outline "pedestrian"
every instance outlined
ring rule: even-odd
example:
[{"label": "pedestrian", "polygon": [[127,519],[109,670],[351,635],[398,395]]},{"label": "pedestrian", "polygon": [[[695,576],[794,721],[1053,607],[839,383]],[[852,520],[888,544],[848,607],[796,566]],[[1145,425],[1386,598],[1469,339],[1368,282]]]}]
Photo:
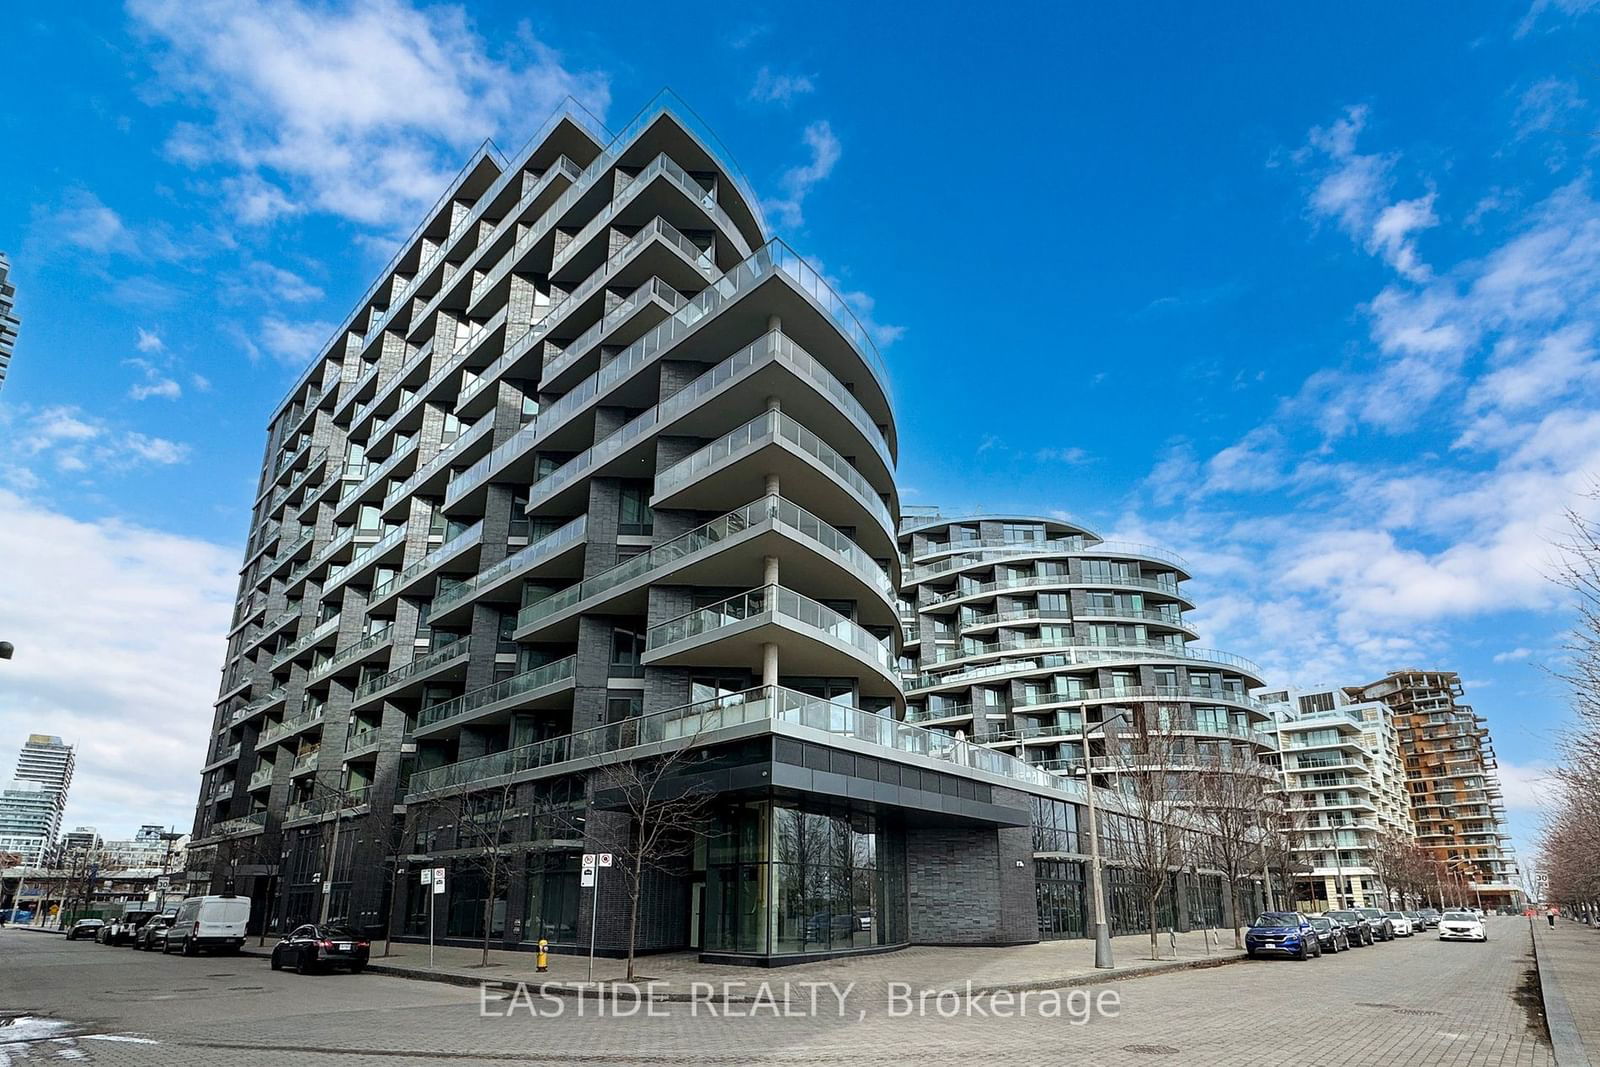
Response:
[{"label": "pedestrian", "polygon": [[1555,928],[1556,910],[1552,904],[1551,906],[1547,906],[1547,920],[1550,928]]}]

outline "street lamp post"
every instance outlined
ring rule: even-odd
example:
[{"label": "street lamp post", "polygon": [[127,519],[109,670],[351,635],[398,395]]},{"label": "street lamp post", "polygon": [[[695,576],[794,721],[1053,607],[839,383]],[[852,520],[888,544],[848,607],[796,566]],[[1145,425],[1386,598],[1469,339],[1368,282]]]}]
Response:
[{"label": "street lamp post", "polygon": [[[1089,752],[1089,728],[1086,715],[1081,711],[1081,741],[1089,835],[1090,839],[1091,912],[1095,941],[1095,966],[1099,969],[1109,969],[1114,967],[1112,947],[1106,915],[1103,882],[1103,861],[1098,830],[1096,792]],[[1125,716],[1125,711],[1101,722],[1102,732],[1109,723]]]}]

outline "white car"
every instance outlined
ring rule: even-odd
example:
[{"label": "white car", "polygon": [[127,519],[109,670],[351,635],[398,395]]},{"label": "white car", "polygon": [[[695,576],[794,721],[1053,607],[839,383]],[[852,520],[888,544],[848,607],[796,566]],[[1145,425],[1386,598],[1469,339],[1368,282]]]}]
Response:
[{"label": "white car", "polygon": [[1402,911],[1390,911],[1385,914],[1392,924],[1394,932],[1397,937],[1412,937],[1415,932],[1412,922]]},{"label": "white car", "polygon": [[1473,914],[1469,911],[1454,910],[1445,912],[1439,923],[1439,937],[1440,941],[1451,940],[1464,940],[1480,942],[1487,942],[1486,929],[1482,918]]}]

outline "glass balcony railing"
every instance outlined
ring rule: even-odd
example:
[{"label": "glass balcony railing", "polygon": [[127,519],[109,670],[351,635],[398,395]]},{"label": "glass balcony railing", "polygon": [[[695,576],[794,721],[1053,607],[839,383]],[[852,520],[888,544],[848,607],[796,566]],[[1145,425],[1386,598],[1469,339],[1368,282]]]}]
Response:
[{"label": "glass balcony railing", "polygon": [[260,811],[241,817],[227,820],[214,824],[211,828],[211,836],[230,836],[261,831],[265,828],[268,817],[267,811]]},{"label": "glass balcony railing", "polygon": [[250,776],[248,788],[254,790],[271,784],[275,769],[274,765],[267,765],[254,771]]},{"label": "glass balcony railing", "polygon": [[263,730],[256,745],[260,747],[278,742],[323,721],[324,715],[323,709],[319,708],[314,711],[301,714],[268,727]]},{"label": "glass balcony railing", "polygon": [[572,680],[577,657],[573,655],[541,666],[488,686],[422,709],[417,720],[419,728],[428,727],[534,691],[548,686]]},{"label": "glass balcony railing", "polygon": [[828,444],[782,411],[766,411],[751,421],[710,443],[671,467],[657,475],[655,486],[658,497],[667,494],[697,478],[717,464],[760,447],[769,441],[782,439],[816,460],[846,486],[863,506],[882,523],[885,529],[892,531],[893,523],[887,506],[866,479]]},{"label": "glass balcony railing", "polygon": [[349,562],[331,569],[325,580],[323,590],[324,596],[339,585],[349,576],[357,572],[397,546],[403,543],[407,531],[404,526],[398,526],[385,534],[377,541],[357,553]]},{"label": "glass balcony railing", "polygon": [[527,545],[469,579],[441,591],[434,599],[433,606],[434,615],[471,597],[475,592],[525,568],[542,558],[583,538],[586,528],[586,515],[581,515],[544,537]]},{"label": "glass balcony railing", "polygon": [[1234,670],[1257,679],[1261,677],[1260,668],[1248,659],[1229,653],[1208,649],[1161,647],[1155,649],[1125,644],[1074,648],[1063,652],[1029,656],[1011,663],[1002,663],[939,675],[907,675],[903,682],[907,692],[972,682],[977,680],[1023,674],[1056,668],[1068,668],[1112,662],[1148,659],[1206,663]]},{"label": "glass balcony railing", "polygon": [[316,666],[309,672],[308,681],[317,681],[330,675],[342,667],[387,644],[393,639],[393,623],[386,623],[377,630],[351,645],[337,651],[325,662]]},{"label": "glass balcony railing", "polygon": [[660,300],[671,311],[681,307],[686,300],[683,295],[659,278],[654,277],[638,287],[594,324],[557,352],[551,354],[544,364],[543,379],[552,379],[589,351],[622,322],[653,300]]},{"label": "glass balcony railing", "polygon": [[1128,587],[1158,591],[1176,597],[1183,597],[1177,582],[1126,576],[1078,575],[1061,574],[1026,575],[963,586],[935,597],[918,607],[923,610],[960,599],[1019,589],[1069,587]]},{"label": "glass balcony railing", "polygon": [[276,670],[307,649],[337,632],[341,615],[335,614],[317,625],[313,630],[282,649],[272,659],[272,669]]},{"label": "glass balcony railing", "polygon": [[381,692],[464,656],[470,651],[470,635],[444,645],[402,666],[364,682],[355,691],[355,699],[359,701],[376,693]]},{"label": "glass balcony railing", "polygon": [[519,612],[517,626],[525,627],[607,591],[665,569],[680,560],[726,540],[750,528],[769,521],[836,554],[841,564],[850,568],[890,599],[894,594],[892,580],[868,554],[846,536],[794,503],[777,496],[765,497],[630,558],[609,569],[525,607]]},{"label": "glass balcony railing", "polygon": [[580,760],[593,760],[642,746],[681,742],[691,746],[715,740],[718,731],[753,723],[783,723],[824,741],[836,737],[891,753],[922,757],[999,777],[1052,795],[1082,796],[1083,785],[1041,770],[1006,753],[957,740],[952,735],[899,722],[890,717],[836,704],[829,700],[776,686],[759,688],[595,728],[477,758],[419,771],[411,776],[407,792],[413,797]]},{"label": "glass balcony railing", "polygon": [[718,631],[768,614],[790,620],[851,646],[888,673],[896,673],[895,656],[889,647],[870,632],[826,606],[782,586],[765,586],[730,598],[663,623],[648,630],[646,636],[646,652],[654,652],[688,640],[714,634]]},{"label": "glass balcony railing", "polygon": [[438,566],[456,554],[481,542],[483,523],[481,519],[468,526],[453,528],[442,543],[392,578],[373,588],[368,599],[369,605],[379,600]]}]

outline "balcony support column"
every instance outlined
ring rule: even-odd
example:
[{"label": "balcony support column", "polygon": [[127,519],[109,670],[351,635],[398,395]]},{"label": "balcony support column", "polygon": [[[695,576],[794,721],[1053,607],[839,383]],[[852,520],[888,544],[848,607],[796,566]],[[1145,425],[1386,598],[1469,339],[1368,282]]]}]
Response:
[{"label": "balcony support column", "polygon": [[765,556],[764,561],[764,569],[763,586],[775,586],[780,584],[779,558],[775,556]]},{"label": "balcony support column", "polygon": [[780,495],[780,479],[778,475],[774,473],[769,473],[765,479],[765,495],[770,496],[776,496]]},{"label": "balcony support column", "polygon": [[778,647],[776,643],[767,642],[762,645],[762,686],[774,686],[778,684],[779,671],[778,656]]}]

